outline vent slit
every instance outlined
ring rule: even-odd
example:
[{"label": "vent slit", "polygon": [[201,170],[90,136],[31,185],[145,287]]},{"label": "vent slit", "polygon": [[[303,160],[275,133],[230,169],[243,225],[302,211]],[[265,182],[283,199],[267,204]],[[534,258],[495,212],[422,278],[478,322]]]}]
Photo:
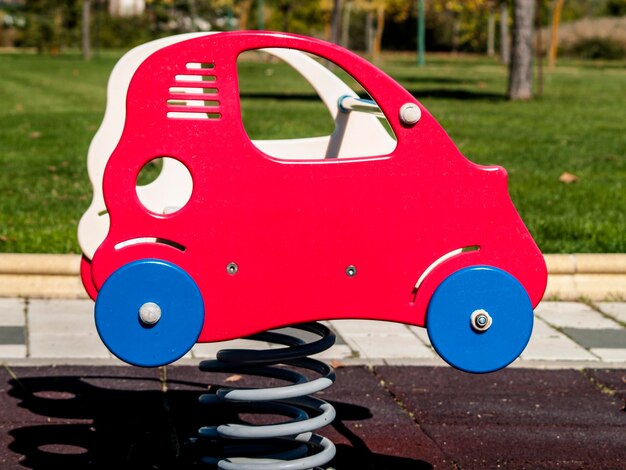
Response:
[{"label": "vent slit", "polygon": [[121,242],[115,245],[115,250],[119,250],[127,247],[136,245],[141,244],[157,244],[169,246],[183,252],[187,249],[185,246],[177,242],[167,239],[151,237],[139,237],[135,238]]},{"label": "vent slit", "polygon": [[169,98],[166,103],[167,118],[172,119],[217,120],[221,119],[220,104],[218,97],[217,77],[215,73],[215,64],[206,62],[188,62],[184,73],[174,75],[175,86],[169,87]]},{"label": "vent slit", "polygon": [[413,289],[412,290],[410,300],[413,304],[416,300],[418,291],[421,285],[428,275],[439,265],[453,257],[465,252],[478,251],[482,248],[478,245],[471,245],[453,250],[441,256],[430,265],[420,276]]}]

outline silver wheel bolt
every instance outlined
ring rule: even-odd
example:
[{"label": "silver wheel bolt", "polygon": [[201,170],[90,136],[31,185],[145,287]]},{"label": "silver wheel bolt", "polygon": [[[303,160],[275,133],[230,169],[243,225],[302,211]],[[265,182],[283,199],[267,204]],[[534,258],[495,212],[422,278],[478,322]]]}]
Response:
[{"label": "silver wheel bolt", "polygon": [[160,306],[158,304],[151,302],[146,302],[140,307],[139,312],[139,316],[142,323],[146,325],[153,325],[157,323],[160,319],[162,314]]},{"label": "silver wheel bolt", "polygon": [[473,312],[470,318],[471,326],[475,331],[479,332],[483,332],[489,329],[492,323],[492,319],[490,315],[484,309],[480,309]]}]

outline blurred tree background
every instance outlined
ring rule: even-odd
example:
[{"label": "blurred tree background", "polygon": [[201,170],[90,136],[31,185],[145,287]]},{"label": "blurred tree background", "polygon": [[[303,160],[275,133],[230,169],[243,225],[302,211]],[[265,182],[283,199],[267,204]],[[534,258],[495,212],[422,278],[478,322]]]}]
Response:
[{"label": "blurred tree background", "polygon": [[[0,0],[0,47],[34,48],[41,53],[57,54],[67,49],[80,48],[84,5],[88,14],[90,44],[96,51],[102,48],[127,48],[163,36],[192,31],[218,31],[242,29],[270,29],[310,35],[339,43],[354,50],[369,52],[376,58],[382,49],[401,51],[417,49],[418,0]],[[542,52],[546,52],[550,42],[550,26],[556,17],[564,32],[557,36],[560,46],[559,53],[595,58],[623,58],[626,54],[626,0],[536,0],[537,26],[545,28]],[[512,0],[424,0],[426,45],[429,52],[459,52],[495,54],[504,49],[503,59],[507,61],[508,29],[512,21]]]},{"label": "blurred tree background", "polygon": [[[622,197],[626,171],[623,96],[626,48],[626,0],[0,0],[0,177],[0,252],[79,252],[75,237],[76,223],[89,202],[91,190],[84,167],[84,155],[103,114],[107,75],[124,51],[150,40],[183,32],[252,29],[282,30],[326,39],[363,54],[396,79],[435,115],[466,156],[480,164],[503,164],[509,173],[511,197],[544,252],[625,252],[626,200]],[[329,134],[334,124],[311,86],[285,64],[257,59],[241,63],[242,109],[255,120],[242,117],[255,139],[290,138]],[[425,44],[426,55],[418,54],[418,44]],[[426,26],[419,35],[418,25]]]}]

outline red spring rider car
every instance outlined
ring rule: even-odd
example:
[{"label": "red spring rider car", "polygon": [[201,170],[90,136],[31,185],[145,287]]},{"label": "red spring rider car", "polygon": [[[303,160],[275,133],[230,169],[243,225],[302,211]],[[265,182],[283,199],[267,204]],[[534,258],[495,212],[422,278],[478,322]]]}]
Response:
[{"label": "red spring rider car", "polygon": [[[181,358],[195,343],[227,340],[297,323],[344,318],[385,320],[426,327],[434,348],[450,365],[476,374],[501,369],[519,356],[531,336],[534,309],[544,293],[547,277],[544,259],[509,198],[505,169],[474,164],[463,156],[437,122],[415,98],[381,70],[341,47],[308,37],[266,32],[237,32],[196,36],[157,49],[137,66],[127,89],[124,128],[104,170],[102,185],[109,221],[108,234],[83,266],[83,279],[96,301],[96,324],[103,341],[116,356],[138,366],[158,366]],[[386,117],[397,140],[394,148],[372,155],[350,155],[339,158],[302,159],[309,146],[291,145],[278,159],[250,140],[242,124],[237,61],[242,52],[267,48],[302,51],[338,64],[368,92],[374,102],[351,95],[337,97],[336,130],[326,144],[338,149],[346,124],[359,122],[357,116],[369,112]],[[185,205],[157,211],[145,206],[136,192],[137,175],[149,161],[166,156],[180,163],[190,175],[192,189]]]}]

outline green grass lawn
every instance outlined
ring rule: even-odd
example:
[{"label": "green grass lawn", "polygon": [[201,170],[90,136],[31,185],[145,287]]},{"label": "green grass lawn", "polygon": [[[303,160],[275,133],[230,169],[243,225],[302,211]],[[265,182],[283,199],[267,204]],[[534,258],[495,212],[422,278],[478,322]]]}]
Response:
[{"label": "green grass lawn", "polygon": [[[596,65],[590,62],[565,62],[556,71],[545,74],[544,95],[530,102],[511,103],[504,100],[506,69],[493,60],[471,57],[429,57],[427,68],[416,68],[413,56],[389,55],[382,67],[417,97],[434,114],[466,156],[477,163],[502,165],[509,171],[511,197],[542,250],[548,253],[583,252],[626,252],[626,150],[625,63]],[[100,123],[104,111],[106,81],[119,55],[106,53],[88,63],[75,56],[0,55],[0,252],[80,252],[75,236],[77,221],[89,204],[92,195],[85,164],[88,145]],[[331,133],[333,123],[310,87],[292,75],[284,64],[251,61],[240,64],[244,122],[251,138],[301,137]],[[577,183],[561,184],[558,177],[565,171],[577,175]]]}]

